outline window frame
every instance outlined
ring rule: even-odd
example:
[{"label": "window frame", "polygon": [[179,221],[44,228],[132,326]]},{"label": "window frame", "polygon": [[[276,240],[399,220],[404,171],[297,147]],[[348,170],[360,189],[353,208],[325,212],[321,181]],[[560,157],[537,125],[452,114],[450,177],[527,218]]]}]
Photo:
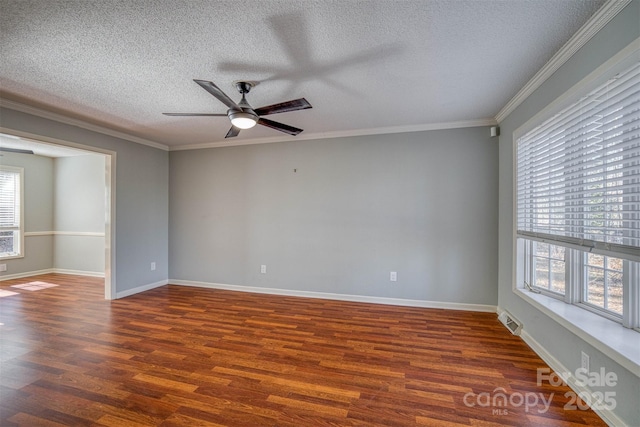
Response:
[{"label": "window frame", "polygon": [[618,322],[623,323],[624,307],[624,297],[625,281],[629,280],[630,276],[629,272],[624,270],[629,269],[629,261],[623,260],[622,274],[623,298],[623,313],[619,314],[612,310],[597,305],[588,301],[587,295],[589,290],[588,269],[593,268],[602,270],[603,274],[603,292],[604,306],[608,302],[607,275],[607,271],[616,271],[607,267],[607,258],[615,258],[603,254],[603,267],[592,265],[588,263],[588,257],[589,253],[583,252],[578,255],[579,259],[578,263],[582,276],[576,286],[579,286],[580,299],[576,303],[586,309],[609,318]]},{"label": "window frame", "polygon": [[[549,246],[563,246],[555,244],[555,242],[546,242],[530,239],[525,244],[525,264],[526,268],[525,279],[528,285],[536,291],[533,292],[539,292],[543,294],[557,299],[564,300],[566,296],[568,279],[567,272],[567,259],[569,250],[565,247],[565,257],[562,261],[565,265],[564,281],[565,289],[564,293],[557,292],[551,289],[553,286],[552,282],[553,278],[551,271],[553,265],[552,261],[560,261],[559,259],[553,258],[549,250],[549,257],[542,257],[536,254],[535,245],[539,243],[550,245]],[[536,266],[536,258],[545,259],[549,268],[549,288],[545,288],[537,285],[536,282],[537,277]]]},{"label": "window frame", "polygon": [[25,214],[24,179],[24,168],[20,167],[5,165],[0,165],[0,171],[19,174],[19,192],[18,196],[19,208],[19,222],[18,227],[4,227],[0,225],[0,231],[13,231],[18,233],[18,243],[19,247],[16,254],[6,255],[0,254],[0,260],[6,260],[24,258],[25,254],[25,249],[24,240],[25,234],[24,230],[25,226],[24,222]]}]

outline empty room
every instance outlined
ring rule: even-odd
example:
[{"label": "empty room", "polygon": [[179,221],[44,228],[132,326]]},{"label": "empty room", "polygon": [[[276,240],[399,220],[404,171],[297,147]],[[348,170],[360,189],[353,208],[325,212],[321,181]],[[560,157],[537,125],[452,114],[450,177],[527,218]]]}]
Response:
[{"label": "empty room", "polygon": [[0,0],[0,426],[640,426],[640,0]]}]

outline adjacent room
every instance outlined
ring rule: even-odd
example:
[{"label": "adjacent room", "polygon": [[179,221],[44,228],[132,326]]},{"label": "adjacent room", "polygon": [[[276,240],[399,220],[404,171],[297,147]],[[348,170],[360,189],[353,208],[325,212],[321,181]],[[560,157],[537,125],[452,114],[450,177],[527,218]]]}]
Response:
[{"label": "adjacent room", "polygon": [[353,0],[179,1],[171,0],[0,0],[0,426],[324,426],[640,426],[640,0]]}]

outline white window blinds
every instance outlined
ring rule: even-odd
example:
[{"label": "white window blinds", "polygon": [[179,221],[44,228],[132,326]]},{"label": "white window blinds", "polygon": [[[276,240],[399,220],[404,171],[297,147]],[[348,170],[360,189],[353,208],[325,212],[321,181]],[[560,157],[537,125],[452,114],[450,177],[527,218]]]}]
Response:
[{"label": "white window blinds", "polygon": [[20,254],[22,217],[21,208],[21,188],[22,170],[18,168],[13,168],[5,166],[0,166],[0,256],[15,256]]},{"label": "white window blinds", "polygon": [[2,168],[0,171],[0,226],[2,229],[13,228],[19,228],[21,215],[20,214],[20,176],[19,172],[12,171]]},{"label": "white window blinds", "polygon": [[582,99],[517,139],[517,232],[520,237],[531,237],[586,247],[590,250],[636,260],[640,259],[640,64],[635,64],[632,68],[617,75]]}]

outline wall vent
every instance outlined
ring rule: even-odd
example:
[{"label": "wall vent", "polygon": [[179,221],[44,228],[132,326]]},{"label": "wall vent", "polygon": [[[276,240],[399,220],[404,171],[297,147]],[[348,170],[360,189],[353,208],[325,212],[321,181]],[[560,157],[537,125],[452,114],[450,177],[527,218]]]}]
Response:
[{"label": "wall vent", "polygon": [[509,313],[504,310],[498,317],[502,324],[513,334],[519,336],[522,328],[522,324]]}]

